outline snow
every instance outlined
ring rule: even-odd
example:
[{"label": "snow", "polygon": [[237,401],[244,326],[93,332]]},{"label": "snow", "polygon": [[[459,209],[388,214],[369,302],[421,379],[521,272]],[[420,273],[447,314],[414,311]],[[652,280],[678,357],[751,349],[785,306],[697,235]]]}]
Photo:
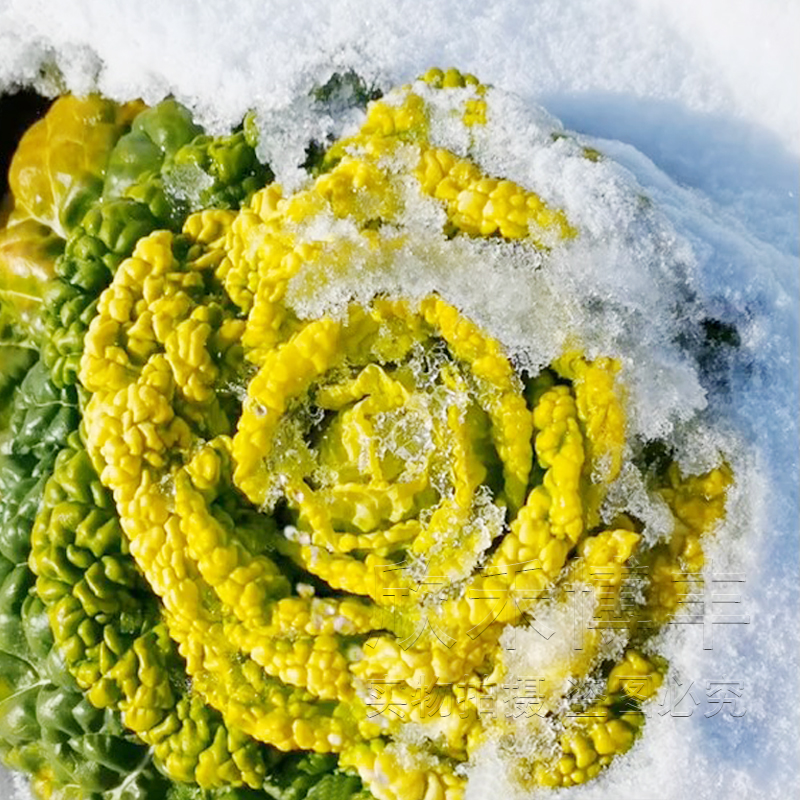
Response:
[{"label": "snow", "polygon": [[[741,478],[710,569],[715,574],[746,572],[744,584],[721,584],[721,591],[740,593],[749,624],[713,625],[713,650],[704,650],[699,626],[670,626],[663,641],[675,672],[703,700],[709,680],[741,681],[746,715],[733,719],[725,709],[706,719],[703,704],[689,718],[651,712],[643,739],[600,779],[564,797],[663,800],[790,796],[800,787],[798,690],[800,599],[798,595],[798,208],[800,129],[796,76],[800,70],[800,5],[790,0],[563,0],[428,3],[385,0],[288,3],[240,0],[232,14],[228,3],[152,0],[0,0],[0,89],[30,84],[51,91],[61,85],[78,92],[96,88],[113,98],[154,101],[171,92],[214,130],[225,130],[252,107],[275,132],[265,146],[284,156],[277,169],[287,185],[298,178],[293,166],[308,136],[336,132],[356,122],[351,114],[335,119],[315,111],[306,94],[336,71],[350,68],[385,89],[410,80],[431,66],[456,66],[495,86],[505,122],[478,149],[478,159],[522,183],[530,181],[590,234],[516,299],[500,263],[488,285],[462,289],[458,300],[531,366],[547,361],[562,343],[553,316],[572,322],[603,351],[628,354],[633,429],[644,436],[667,435],[682,442],[685,464],[700,467],[717,450],[729,453]],[[701,380],[672,342],[679,331],[697,331],[707,316],[736,327],[741,344],[720,354],[712,382]],[[437,276],[426,278],[417,253],[408,252],[400,279],[412,276],[421,294],[431,279],[455,288],[482,257],[478,244],[437,260]],[[471,798],[515,792],[502,775],[502,757],[490,746],[471,768]],[[567,143],[544,147],[545,132],[560,124],[535,106],[539,104],[608,158],[597,165],[569,156]],[[639,214],[626,203],[638,190],[652,200],[653,213]],[[570,304],[558,300],[558,288],[569,285]],[[318,302],[336,303],[335,285]],[[537,350],[524,345],[538,326]],[[0,797],[15,790],[0,777]],[[292,287],[302,305],[303,285]]]}]

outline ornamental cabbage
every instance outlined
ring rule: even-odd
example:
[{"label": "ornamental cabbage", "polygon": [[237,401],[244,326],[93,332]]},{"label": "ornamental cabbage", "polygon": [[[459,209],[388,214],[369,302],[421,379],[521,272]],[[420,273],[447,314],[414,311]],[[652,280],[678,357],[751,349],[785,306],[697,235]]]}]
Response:
[{"label": "ornamental cabbage", "polygon": [[[731,473],[724,461],[701,475],[683,475],[669,448],[633,441],[628,433],[623,360],[575,337],[548,365],[524,369],[506,343],[441,290],[379,281],[405,258],[437,271],[444,260],[475,253],[540,269],[582,235],[579,224],[531,188],[485,170],[470,153],[492,110],[490,92],[472,76],[432,70],[417,82],[370,101],[359,131],[335,142],[311,144],[306,183],[289,193],[258,160],[251,127],[220,137],[207,136],[177,102],[118,107],[96,98],[60,100],[21,145],[12,168],[15,209],[1,242],[25,241],[29,307],[7,292],[3,345],[19,355],[3,362],[4,449],[0,469],[0,738],[6,763],[29,772],[41,797],[459,800],[467,789],[464,766],[490,740],[514,755],[512,780],[524,787],[569,787],[592,779],[643,735],[644,713],[667,674],[655,637],[688,600],[688,575],[703,570],[703,541],[722,521]],[[592,621],[540,657],[535,678],[518,674],[512,640],[566,624],[589,608]],[[607,499],[631,469],[670,519],[668,536],[650,541],[633,503]],[[55,159],[65,146],[52,133],[67,102],[86,131],[81,159]],[[548,145],[592,162],[603,156],[555,133]],[[53,163],[73,180],[32,200],[34,184],[51,186]]]}]

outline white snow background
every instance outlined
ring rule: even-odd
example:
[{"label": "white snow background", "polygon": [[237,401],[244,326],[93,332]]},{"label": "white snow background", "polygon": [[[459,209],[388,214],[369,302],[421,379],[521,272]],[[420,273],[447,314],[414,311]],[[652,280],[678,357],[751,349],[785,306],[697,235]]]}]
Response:
[{"label": "white snow background", "polygon": [[[552,113],[590,144],[629,170],[675,229],[690,291],[682,299],[737,328],[742,342],[720,368],[724,373],[714,386],[682,385],[680,368],[653,378],[656,396],[636,388],[634,415],[638,429],[683,434],[675,416],[682,403],[701,409],[707,389],[709,406],[689,434],[707,426],[710,447],[727,439],[743,479],[732,504],[726,549],[713,554],[712,569],[746,572],[738,612],[749,615],[749,625],[714,625],[714,650],[704,651],[699,630],[671,631],[666,643],[675,672],[704,698],[706,680],[741,681],[744,716],[733,719],[726,709],[708,719],[701,704],[690,717],[652,714],[635,749],[594,783],[563,793],[567,797],[624,800],[695,800],[791,797],[800,789],[800,625],[798,539],[798,197],[800,142],[800,4],[792,0],[444,0],[338,0],[206,2],[183,0],[0,0],[0,91],[23,85],[47,86],[41,66],[56,64],[73,92],[97,89],[114,98],[155,101],[172,92],[214,130],[223,130],[251,108],[284,132],[265,144],[268,154],[286,153],[282,177],[291,182],[291,156],[304,138],[291,135],[296,124],[306,125],[302,134],[322,130],[329,121],[311,118],[301,99],[335,71],[350,68],[384,88],[410,80],[431,66],[455,66]],[[597,289],[642,313],[655,330],[673,330],[674,305],[682,296],[672,275],[662,279],[633,253],[619,275],[591,274]],[[487,749],[471,770],[470,799],[515,796],[504,784],[503,766]],[[0,798],[26,797],[23,786],[0,774]],[[615,340],[647,338],[639,314]],[[582,218],[579,193],[571,199],[567,190],[564,202]],[[667,346],[658,370],[672,357]]]}]

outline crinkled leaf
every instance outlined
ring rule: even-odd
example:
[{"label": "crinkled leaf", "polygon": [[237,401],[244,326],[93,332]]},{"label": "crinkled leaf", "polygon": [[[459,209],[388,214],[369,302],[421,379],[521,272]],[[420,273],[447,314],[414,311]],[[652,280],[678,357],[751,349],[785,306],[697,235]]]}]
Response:
[{"label": "crinkled leaf", "polygon": [[131,186],[141,182],[146,175],[158,172],[166,156],[170,155],[201,132],[201,128],[193,123],[190,112],[180,104],[170,98],[147,110],[136,117],[130,132],[120,138],[110,155],[102,196],[107,199],[123,197]]}]

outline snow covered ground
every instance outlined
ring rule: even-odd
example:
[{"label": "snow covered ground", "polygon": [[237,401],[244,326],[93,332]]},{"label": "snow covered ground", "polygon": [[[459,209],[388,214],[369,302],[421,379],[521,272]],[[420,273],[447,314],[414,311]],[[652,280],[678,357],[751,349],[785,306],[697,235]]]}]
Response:
[{"label": "snow covered ground", "polygon": [[[704,311],[738,330],[740,346],[722,358],[713,385],[696,386],[677,369],[639,390],[635,412],[639,429],[682,435],[676,409],[709,405],[690,434],[728,445],[744,476],[723,551],[714,554],[713,573],[745,572],[740,605],[726,612],[750,616],[748,624],[714,625],[712,650],[704,650],[699,630],[677,631],[667,644],[679,680],[649,720],[643,740],[599,780],[566,796],[663,800],[792,796],[800,786],[797,743],[800,732],[800,623],[798,543],[798,192],[800,180],[800,113],[796,75],[800,73],[800,4],[787,0],[499,0],[495,2],[386,0],[191,2],[187,0],[0,0],[0,89],[22,84],[51,87],[56,65],[73,92],[96,88],[118,100],[141,96],[152,102],[171,92],[218,130],[255,106],[266,121],[284,121],[285,138],[275,137],[272,148],[292,151],[291,127],[300,121],[310,129],[327,125],[295,101],[337,69],[351,68],[385,88],[409,80],[431,66],[455,66],[548,111],[630,172],[676,232],[670,264],[680,255],[694,300],[683,300],[674,274],[662,276],[633,247],[614,275],[595,263],[594,289],[622,307],[622,323],[645,315],[655,330],[674,331],[674,303],[686,302],[687,316]],[[471,798],[498,796],[504,778],[489,752],[473,770]],[[705,703],[708,681],[739,682],[740,701],[716,710]],[[671,355],[652,337],[633,328],[626,333],[667,363]],[[563,201],[581,216],[581,194],[566,189]],[[670,705],[678,696],[691,717],[670,713]],[[12,793],[0,777],[0,797]]]}]

